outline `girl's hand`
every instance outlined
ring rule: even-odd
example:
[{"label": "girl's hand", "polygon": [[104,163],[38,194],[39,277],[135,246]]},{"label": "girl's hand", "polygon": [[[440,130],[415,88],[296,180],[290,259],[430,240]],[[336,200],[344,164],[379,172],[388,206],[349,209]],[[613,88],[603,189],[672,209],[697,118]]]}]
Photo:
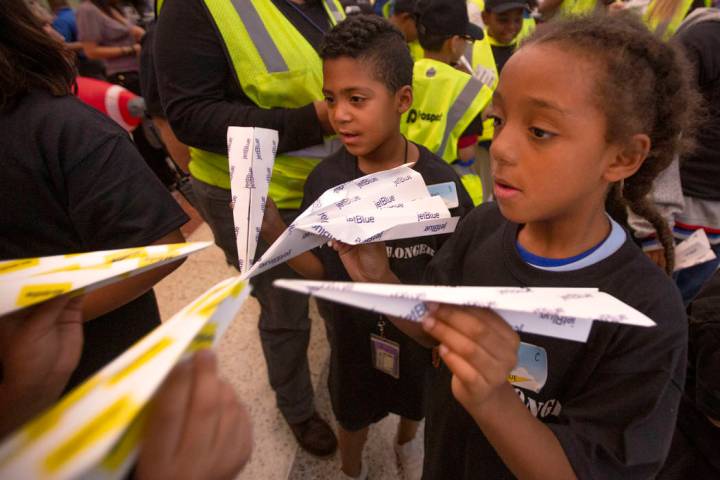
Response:
[{"label": "girl's hand", "polygon": [[440,343],[439,351],[442,358],[453,374],[451,386],[453,394],[466,410],[474,416],[479,415],[496,393],[508,385],[507,377],[516,364],[520,339],[516,332],[500,316],[488,309],[429,304],[430,312],[423,322],[424,329]]},{"label": "girl's hand", "polygon": [[329,243],[337,251],[346,270],[353,281],[360,282],[387,283],[399,283],[397,278],[390,269],[386,249],[384,242],[373,243],[357,245],[349,245],[339,241],[333,240]]}]

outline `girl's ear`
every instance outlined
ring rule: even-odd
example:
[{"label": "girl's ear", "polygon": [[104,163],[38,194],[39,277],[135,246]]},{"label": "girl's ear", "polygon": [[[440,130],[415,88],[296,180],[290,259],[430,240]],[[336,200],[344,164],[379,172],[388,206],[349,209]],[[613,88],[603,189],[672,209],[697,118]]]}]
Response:
[{"label": "girl's ear", "polygon": [[613,183],[630,177],[636,173],[641,167],[647,156],[651,147],[651,141],[648,135],[644,134],[635,134],[622,146],[619,149],[607,168],[604,177],[608,182]]},{"label": "girl's ear", "polygon": [[398,108],[398,113],[402,114],[409,110],[413,102],[413,94],[411,85],[405,85],[400,88],[396,93],[396,97]]}]

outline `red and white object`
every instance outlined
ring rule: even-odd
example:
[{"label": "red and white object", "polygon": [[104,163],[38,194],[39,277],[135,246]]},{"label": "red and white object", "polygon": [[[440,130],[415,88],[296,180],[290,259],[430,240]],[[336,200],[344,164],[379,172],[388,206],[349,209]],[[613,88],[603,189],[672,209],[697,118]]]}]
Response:
[{"label": "red and white object", "polygon": [[131,131],[137,127],[141,122],[141,117],[133,115],[133,105],[142,102],[142,98],[121,86],[109,83],[104,81],[86,77],[76,77],[78,88],[77,96],[80,100],[107,115],[115,121],[126,130]]}]

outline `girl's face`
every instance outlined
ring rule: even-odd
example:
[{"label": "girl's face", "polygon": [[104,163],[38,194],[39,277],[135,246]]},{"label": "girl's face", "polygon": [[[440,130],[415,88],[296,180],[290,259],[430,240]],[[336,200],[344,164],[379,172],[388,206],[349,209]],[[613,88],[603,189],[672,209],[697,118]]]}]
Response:
[{"label": "girl's face", "polygon": [[618,154],[619,148],[607,143],[605,116],[595,103],[594,83],[602,74],[593,63],[567,49],[546,44],[526,46],[514,54],[503,69],[490,113],[495,122],[494,138],[490,149],[494,182],[494,195],[504,216],[517,223],[544,222],[562,219],[585,218],[595,209],[602,208],[608,184],[608,169]]}]

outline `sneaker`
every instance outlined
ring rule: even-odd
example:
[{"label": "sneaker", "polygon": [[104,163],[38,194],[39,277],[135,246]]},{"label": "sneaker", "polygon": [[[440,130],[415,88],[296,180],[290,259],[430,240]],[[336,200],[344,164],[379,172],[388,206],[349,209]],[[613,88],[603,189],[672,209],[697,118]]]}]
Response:
[{"label": "sneaker", "polygon": [[341,469],[338,471],[337,480],[367,480],[368,476],[368,470],[367,463],[363,462],[361,465],[361,471],[358,476],[354,477],[348,475]]},{"label": "sneaker", "polygon": [[320,417],[316,411],[309,419],[299,423],[289,425],[301,448],[313,455],[321,457],[332,455],[337,450],[337,440],[333,431],[327,422]]},{"label": "sneaker", "polygon": [[398,465],[401,475],[404,480],[420,480],[422,476],[424,456],[422,440],[417,436],[412,440],[400,446],[395,440],[394,445]]}]

